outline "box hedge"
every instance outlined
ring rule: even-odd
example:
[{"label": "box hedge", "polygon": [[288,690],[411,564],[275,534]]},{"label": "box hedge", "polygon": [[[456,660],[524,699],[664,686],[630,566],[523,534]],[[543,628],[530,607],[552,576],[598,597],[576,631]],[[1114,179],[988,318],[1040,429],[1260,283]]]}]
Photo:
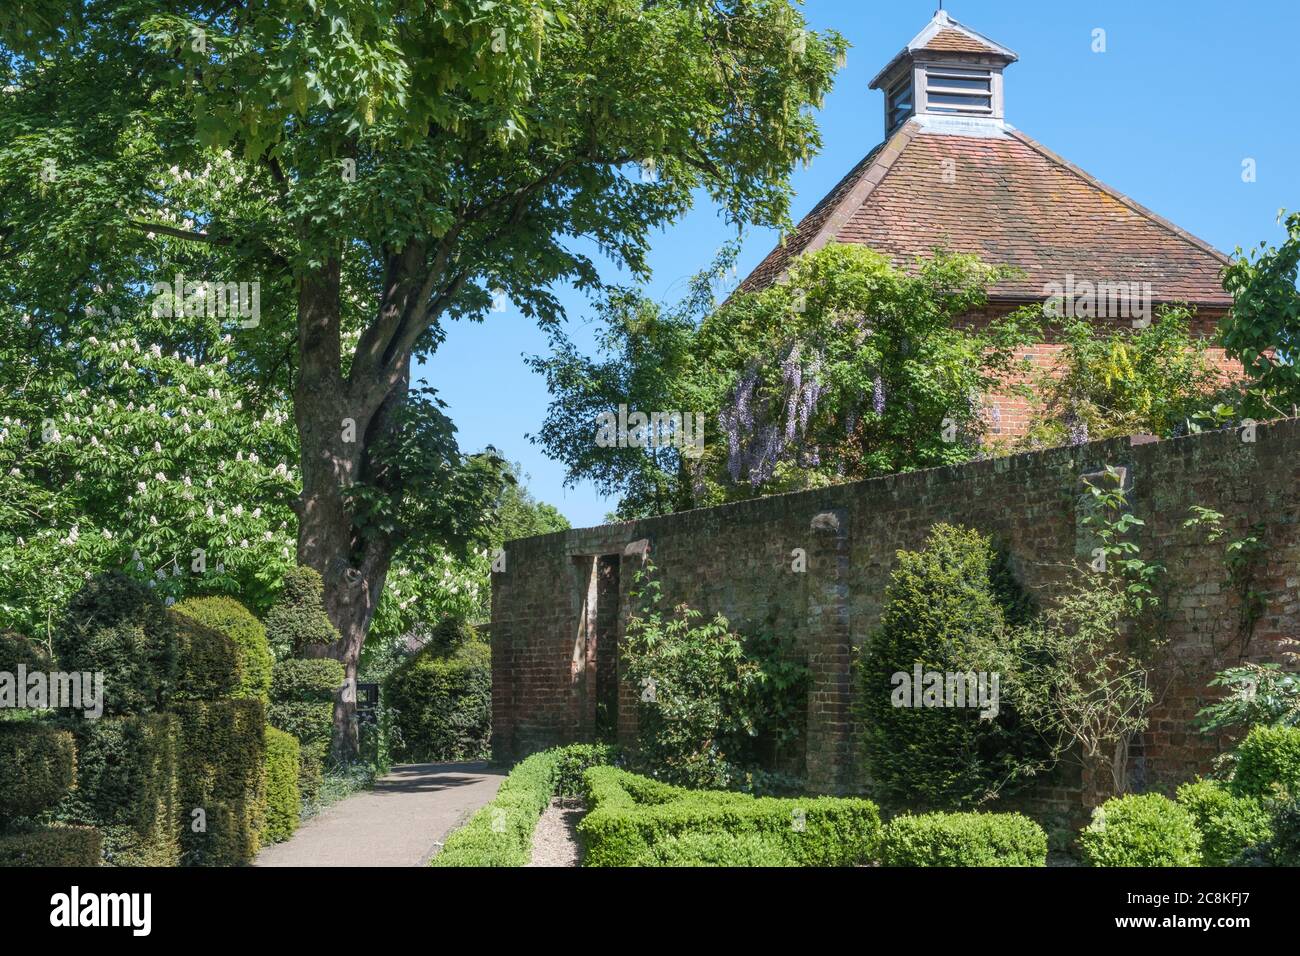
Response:
[{"label": "box hedge", "polygon": [[16,832],[0,835],[0,867],[91,867],[100,865],[103,850],[101,834],[94,827],[74,826],[56,826]]},{"label": "box hedge", "polygon": [[398,666],[384,682],[383,696],[390,720],[390,745],[393,759],[403,761],[444,761],[482,758],[488,754],[491,731],[491,652],[487,642],[472,638],[449,645],[434,641]]},{"label": "box hedge", "polygon": [[1018,813],[965,812],[897,816],[882,829],[880,863],[884,866],[934,867],[1045,867],[1048,849],[1046,833],[1036,822]]},{"label": "box hedge", "polygon": [[227,634],[216,628],[204,624],[173,609],[169,609],[168,616],[176,634],[178,653],[178,666],[172,700],[214,700],[230,696],[238,689],[240,666],[234,642]]},{"label": "box hedge", "polygon": [[310,645],[328,645],[339,639],[339,635],[328,616],[323,602],[324,586],[320,574],[311,568],[300,566],[285,573],[281,595],[265,616],[266,633],[276,660],[282,660],[301,653]]},{"label": "box hedge", "polygon": [[333,727],[334,696],[337,689],[343,685],[347,675],[341,662],[325,658],[280,660],[274,665],[271,689],[272,703],[268,712],[268,721],[271,725],[296,737],[300,743],[299,786],[300,796],[304,803],[314,802],[318,794],[324,767],[328,756]]},{"label": "box hedge", "polygon": [[233,642],[238,665],[236,688],[230,696],[237,698],[256,698],[265,702],[269,700],[273,660],[264,627],[251,612],[235,599],[223,596],[189,598],[172,607],[173,613],[222,632]]},{"label": "box hedge", "polygon": [[1159,794],[1150,793],[1112,798],[1095,810],[1092,823],[1080,833],[1079,843],[1085,858],[1091,865],[1099,867],[1176,867],[1199,866],[1202,860],[1201,837],[1191,813],[1184,807]]},{"label": "box hedge", "polygon": [[1236,750],[1237,761],[1229,788],[1237,795],[1261,798],[1294,796],[1300,798],[1300,727],[1281,727],[1257,726],[1252,729]]},{"label": "box hedge", "polygon": [[729,833],[686,833],[656,842],[634,864],[645,867],[793,867],[799,865],[781,843],[763,835],[755,834],[736,835]]},{"label": "box hedge", "polygon": [[54,807],[68,792],[75,780],[75,746],[71,732],[46,723],[33,721],[0,722],[0,823],[14,818],[33,816]]},{"label": "box hedge", "polygon": [[535,754],[518,763],[502,783],[494,800],[474,814],[465,826],[451,834],[441,851],[431,860],[431,865],[442,867],[521,867],[530,863],[532,838],[539,817],[559,788],[576,779],[579,771],[615,759],[618,752],[614,747],[594,745],[579,745],[569,748],[559,748]]},{"label": "box hedge", "polygon": [[1190,812],[1202,837],[1202,859],[1205,866],[1227,866],[1252,847],[1272,839],[1270,813],[1256,797],[1236,796],[1218,781],[1199,779],[1182,785],[1177,792],[1177,802]]},{"label": "box hedge", "polygon": [[274,665],[271,688],[271,699],[276,702],[332,702],[336,692],[346,681],[346,672],[341,662],[327,658],[291,659],[279,661]]},{"label": "box hedge", "polygon": [[800,866],[851,866],[874,860],[881,832],[878,806],[864,799],[819,797],[782,799],[719,791],[692,791],[670,786],[611,767],[595,767],[584,775],[590,811],[577,828],[585,849],[585,866],[635,866],[658,842],[690,833],[762,836],[781,848]]},{"label": "box hedge", "polygon": [[300,756],[300,744],[293,735],[268,726],[265,730],[265,826],[262,840],[267,843],[277,843],[288,839],[295,831],[300,820],[301,802],[299,790]]},{"label": "box hedge", "polygon": [[178,823],[181,835],[182,865],[219,866],[241,865],[251,860],[258,850],[264,810],[265,716],[263,703],[254,697],[237,700],[180,703],[174,708],[180,723],[180,783]]}]

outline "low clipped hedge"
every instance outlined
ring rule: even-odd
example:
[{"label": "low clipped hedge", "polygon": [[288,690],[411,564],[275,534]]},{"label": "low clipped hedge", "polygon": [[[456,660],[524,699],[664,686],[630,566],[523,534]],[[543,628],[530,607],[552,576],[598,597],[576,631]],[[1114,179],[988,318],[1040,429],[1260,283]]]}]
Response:
[{"label": "low clipped hedge", "polygon": [[393,758],[402,761],[445,761],[483,758],[488,754],[491,731],[491,653],[488,643],[474,638],[449,646],[434,642],[402,663],[384,682],[383,697],[391,722],[390,745]]},{"label": "low clipped hedge", "polygon": [[1300,797],[1300,727],[1280,727],[1258,726],[1253,728],[1237,748],[1237,763],[1229,787],[1235,795],[1259,798],[1285,796]]},{"label": "low clipped hedge", "polygon": [[757,834],[705,833],[687,833],[656,842],[634,865],[645,867],[793,867],[799,865],[783,845],[769,837]]},{"label": "low clipped hedge", "polygon": [[444,867],[521,867],[530,863],[532,838],[539,817],[563,784],[576,778],[579,766],[584,770],[599,763],[608,763],[617,757],[617,748],[604,746],[580,745],[570,748],[558,748],[535,754],[517,764],[501,785],[494,800],[474,814],[465,826],[451,834],[441,851],[432,860],[430,865]]},{"label": "low clipped hedge", "polygon": [[1182,785],[1177,792],[1177,802],[1190,812],[1202,837],[1202,861],[1205,866],[1228,866],[1252,847],[1269,841],[1273,835],[1269,812],[1256,797],[1236,796],[1218,781],[1199,779]]},{"label": "low clipped hedge", "polygon": [[273,660],[265,629],[255,616],[239,601],[225,596],[210,596],[185,599],[172,607],[173,615],[187,618],[201,625],[215,629],[226,635],[233,643],[237,661],[236,686],[229,696],[237,698],[257,698],[265,702],[269,700]]},{"label": "low clipped hedge", "polygon": [[102,842],[100,833],[92,827],[76,826],[56,826],[0,835],[0,867],[91,867],[100,865],[102,854]]},{"label": "low clipped hedge", "polygon": [[1095,811],[1092,823],[1080,833],[1079,843],[1085,858],[1091,865],[1099,867],[1175,867],[1200,866],[1202,859],[1202,838],[1190,810],[1161,795],[1153,794],[1133,794],[1110,799]]},{"label": "low clipped hedge", "polygon": [[301,801],[298,784],[300,768],[300,746],[298,740],[292,735],[268,726],[265,730],[265,823],[263,838],[265,843],[278,843],[288,839],[297,829],[301,811]]},{"label": "low clipped hedge", "polygon": [[180,723],[180,783],[178,819],[181,837],[181,865],[200,866],[228,866],[246,864],[257,853],[264,809],[265,717],[262,702],[255,698],[209,702],[184,702],[174,708]]},{"label": "low clipped hedge", "polygon": [[1041,867],[1046,865],[1048,846],[1046,833],[1036,822],[1018,813],[964,812],[898,816],[891,820],[881,831],[880,865],[899,867]]},{"label": "low clipped hedge", "polygon": [[71,732],[42,722],[24,721],[0,723],[0,822],[15,818],[32,816],[53,807],[66,795],[75,780],[75,746]]},{"label": "low clipped hedge", "polygon": [[167,712],[131,717],[68,721],[67,726],[76,741],[77,783],[55,810],[55,817],[63,822],[94,827],[101,831],[104,862],[109,865],[176,867],[179,857],[177,786],[179,726],[176,716]]},{"label": "low clipped hedge", "polygon": [[178,651],[178,667],[171,700],[213,700],[231,696],[238,688],[240,668],[235,644],[227,634],[176,611],[172,608],[167,613],[176,636]]},{"label": "low clipped hedge", "polygon": [[820,797],[803,799],[758,797],[723,791],[692,791],[664,784],[612,767],[595,767],[584,774],[590,811],[577,828],[585,848],[584,866],[636,866],[658,842],[692,833],[763,837],[784,850],[796,864],[803,866],[851,866],[874,860],[881,832],[878,806],[865,799]]}]

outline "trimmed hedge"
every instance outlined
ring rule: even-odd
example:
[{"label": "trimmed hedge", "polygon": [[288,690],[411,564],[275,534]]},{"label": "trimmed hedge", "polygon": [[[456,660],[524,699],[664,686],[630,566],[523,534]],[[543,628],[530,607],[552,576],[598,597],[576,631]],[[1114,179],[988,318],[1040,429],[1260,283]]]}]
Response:
[{"label": "trimmed hedge", "polygon": [[494,800],[474,814],[465,826],[451,834],[441,851],[431,861],[430,865],[442,867],[521,867],[530,863],[533,832],[540,816],[561,784],[574,778],[580,765],[583,769],[616,759],[617,747],[579,745],[571,748],[559,748],[535,754],[517,764],[501,785]]},{"label": "trimmed hedge", "polygon": [[323,600],[324,588],[320,574],[311,568],[299,566],[284,574],[282,595],[265,616],[266,634],[276,660],[284,660],[293,655],[300,655],[307,645],[326,645],[338,640],[339,634],[326,613]]},{"label": "trimmed hedge", "polygon": [[656,842],[634,865],[648,867],[793,867],[799,865],[780,843],[766,836],[755,834],[738,835],[727,833],[687,833]]},{"label": "trimmed hedge", "polygon": [[271,690],[272,702],[268,712],[268,721],[271,725],[296,737],[301,744],[299,782],[300,797],[304,803],[313,803],[318,796],[333,729],[334,693],[347,679],[343,664],[330,658],[280,660],[274,666]]},{"label": "trimmed hedge", "polygon": [[986,813],[969,812],[898,816],[882,829],[880,863],[884,866],[934,867],[1045,867],[1048,849],[1046,833],[1036,822],[1018,813]]},{"label": "trimmed hedge", "polygon": [[179,823],[183,866],[224,866],[245,864],[257,853],[264,812],[265,715],[261,700],[252,698],[211,702],[185,702],[175,707],[180,723],[180,764]]},{"label": "trimmed hedge", "polygon": [[1085,858],[1091,865],[1101,867],[1180,867],[1201,865],[1201,837],[1191,813],[1184,807],[1159,794],[1151,793],[1112,798],[1095,810],[1093,822],[1080,833],[1079,843]]},{"label": "trimmed hedge", "polygon": [[795,799],[760,797],[721,791],[691,791],[667,785],[611,767],[596,767],[584,774],[590,811],[577,828],[586,850],[584,864],[590,866],[634,866],[660,841],[690,833],[763,836],[779,846],[800,866],[851,866],[874,860],[880,837],[880,818],[877,806],[869,800],[822,797]]},{"label": "trimmed hedge", "polygon": [[46,723],[24,721],[0,723],[0,822],[17,817],[28,817],[52,808],[67,794],[75,779],[75,746],[71,733]]},{"label": "trimmed hedge", "polygon": [[298,783],[300,770],[300,744],[293,735],[268,726],[265,730],[265,795],[266,801],[264,837],[267,843],[278,843],[288,839],[297,829],[301,812],[301,802]]},{"label": "trimmed hedge", "polygon": [[0,672],[17,673],[18,665],[22,663],[29,671],[45,669],[48,664],[48,656],[40,646],[32,642],[22,635],[15,632],[0,632]]},{"label": "trimmed hedge", "polygon": [[58,826],[0,835],[0,867],[91,867],[100,865],[102,853],[102,842],[100,833],[92,827],[70,826]]},{"label": "trimmed hedge", "polygon": [[325,658],[309,659],[290,659],[279,661],[274,665],[270,691],[272,700],[276,702],[305,701],[332,702],[336,692],[345,682],[346,674],[343,664],[336,660]]},{"label": "trimmed hedge", "polygon": [[169,620],[175,631],[178,648],[178,668],[171,700],[213,700],[233,695],[238,685],[240,669],[236,648],[232,639],[226,633],[173,610],[168,611]]},{"label": "trimmed hedge", "polygon": [[1202,859],[1205,866],[1227,866],[1252,847],[1270,840],[1273,834],[1268,810],[1254,797],[1236,796],[1223,785],[1213,780],[1200,779],[1183,785],[1177,790],[1177,802],[1190,812],[1202,837]]},{"label": "trimmed hedge", "polygon": [[94,826],[103,833],[103,854],[106,865],[175,867],[179,858],[179,838],[177,822],[177,765],[179,724],[174,714],[158,713],[133,717],[95,720],[72,720],[68,725],[76,741],[77,783],[56,809],[55,816],[65,822]]},{"label": "trimmed hedge", "polygon": [[123,574],[114,572],[100,575],[85,584],[70,602],[63,623],[54,636],[54,649],[62,671],[103,672],[106,689],[105,711],[106,715],[139,714],[160,708],[171,690],[177,667],[177,640],[165,616],[162,602],[143,584]]},{"label": "trimmed hedge", "polygon": [[1258,726],[1253,728],[1237,748],[1237,762],[1229,787],[1235,795],[1262,798],[1281,796],[1300,797],[1300,727],[1280,727]]},{"label": "trimmed hedge", "polygon": [[232,641],[238,663],[236,688],[229,696],[236,698],[257,698],[265,702],[269,700],[273,660],[264,627],[245,606],[233,598],[222,596],[189,598],[173,606],[173,613],[222,632]]},{"label": "trimmed hedge", "polygon": [[488,754],[491,731],[491,652],[488,643],[478,640],[466,640],[448,647],[434,642],[400,664],[384,682],[383,696],[391,721],[391,752],[394,759],[401,761],[446,761],[482,758]]}]

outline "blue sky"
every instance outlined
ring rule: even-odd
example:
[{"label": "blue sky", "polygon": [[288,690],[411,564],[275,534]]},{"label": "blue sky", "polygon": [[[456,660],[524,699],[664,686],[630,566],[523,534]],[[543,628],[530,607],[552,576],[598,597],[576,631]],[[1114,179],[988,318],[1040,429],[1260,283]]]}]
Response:
[{"label": "blue sky", "polygon": [[[1294,43],[1300,12],[1297,0],[1250,0],[1234,4],[1197,0],[1046,2],[1039,0],[951,0],[944,5],[955,19],[1016,51],[1021,59],[1005,72],[1007,120],[1103,181],[1224,251],[1281,238],[1277,210],[1300,208],[1300,111]],[[563,488],[563,468],[525,438],[541,424],[549,399],[543,380],[526,367],[523,356],[546,352],[545,336],[510,307],[480,323],[456,323],[435,356],[418,371],[446,400],[464,451],[492,444],[523,466],[531,492],[558,507],[575,526],[598,524],[612,507],[588,485]],[[883,137],[881,94],[866,87],[872,77],[934,15],[937,0],[809,0],[802,8],[813,30],[837,29],[851,44],[847,62],[818,116],[825,147],[809,168],[795,171],[792,215],[797,220]],[[651,295],[671,301],[691,274],[710,261],[720,245],[735,234],[706,204],[653,241]],[[591,306],[580,293],[560,290],[569,315],[569,334],[583,347],[592,342]],[[745,239],[738,272],[742,277],[775,245],[775,232],[754,230]],[[1242,182],[1242,162],[1249,158],[1256,162],[1257,181]],[[1106,30],[1106,53],[1092,52],[1095,29]],[[628,281],[611,263],[606,278]]]}]

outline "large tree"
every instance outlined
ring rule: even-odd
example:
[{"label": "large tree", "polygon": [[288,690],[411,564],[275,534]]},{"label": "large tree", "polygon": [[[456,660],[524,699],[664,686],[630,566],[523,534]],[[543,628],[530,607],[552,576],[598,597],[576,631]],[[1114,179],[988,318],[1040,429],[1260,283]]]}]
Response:
[{"label": "large tree", "polygon": [[[648,237],[706,194],[737,224],[785,222],[790,168],[819,145],[809,110],[825,93],[845,44],[838,35],[813,35],[786,0],[193,0],[36,0],[0,12],[0,261],[8,262],[13,295],[38,324],[56,326],[99,287],[143,298],[153,282],[177,282],[176,243],[205,248],[209,272],[180,279],[259,283],[261,318],[236,323],[247,374],[288,382],[301,458],[297,558],[322,572],[340,640],[328,650],[354,677],[358,656],[397,549],[464,533],[489,495],[448,453],[449,426],[433,402],[411,392],[412,364],[435,348],[449,319],[482,317],[502,296],[542,323],[562,318],[554,285],[600,286],[592,246],[643,275]],[[343,693],[335,710],[339,753],[353,749],[352,703]]]}]

